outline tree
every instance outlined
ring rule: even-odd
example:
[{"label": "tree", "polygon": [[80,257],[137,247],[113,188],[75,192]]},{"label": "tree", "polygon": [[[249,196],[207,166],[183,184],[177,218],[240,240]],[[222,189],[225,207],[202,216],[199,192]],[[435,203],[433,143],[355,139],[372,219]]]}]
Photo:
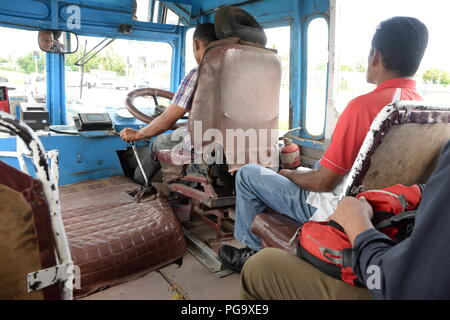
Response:
[{"label": "tree", "polygon": [[[99,69],[107,71],[113,71],[120,75],[125,75],[126,66],[122,58],[119,56],[117,54],[111,46],[98,54],[93,58],[86,63],[84,67],[84,72],[88,73],[92,70]],[[79,60],[82,56],[84,52],[84,48],[80,46],[80,47],[77,53],[70,54],[66,55],[66,66],[70,68],[73,71],[77,71],[79,67],[74,65],[75,62]]]},{"label": "tree", "polygon": [[439,70],[437,69],[431,69],[424,72],[423,77],[424,82],[430,83],[434,83],[434,84],[438,83],[439,79]]},{"label": "tree", "polygon": [[355,68],[357,72],[365,72],[367,71],[366,64],[362,61],[358,61],[355,67]]},{"label": "tree", "polygon": [[423,78],[424,82],[429,83],[438,84],[449,85],[450,83],[450,74],[442,70],[438,69],[429,69],[423,74]]},{"label": "tree", "polygon": [[353,72],[354,70],[352,66],[346,65],[341,65],[339,69],[340,71],[347,72]]},{"label": "tree", "polygon": [[[39,52],[39,53],[36,60],[34,57],[33,52],[31,52],[26,55],[18,58],[17,61],[18,67],[19,65],[19,70],[24,73],[30,74],[37,71],[39,73],[43,73],[45,70],[45,55],[43,52]],[[36,71],[36,67],[37,65],[37,69]]]}]

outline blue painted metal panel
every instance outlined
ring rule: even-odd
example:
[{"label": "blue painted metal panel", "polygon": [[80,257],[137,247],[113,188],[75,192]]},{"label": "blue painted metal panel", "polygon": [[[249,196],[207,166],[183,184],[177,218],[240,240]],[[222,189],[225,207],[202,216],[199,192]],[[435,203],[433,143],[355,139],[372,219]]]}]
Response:
[{"label": "blue painted metal panel", "polygon": [[[115,150],[124,150],[128,147],[120,138],[115,136],[109,137],[89,138],[78,136],[58,135],[60,136],[51,136],[41,137],[45,150],[59,150],[60,185],[70,184],[89,179],[99,179],[112,176],[123,175],[122,169]],[[0,138],[2,151],[16,151],[16,141],[14,136],[10,138]],[[17,168],[19,167],[16,159],[7,157],[0,157],[0,160],[5,162]]]},{"label": "blue painted metal panel", "polygon": [[[188,28],[179,26],[164,25],[132,20],[132,0],[75,0],[71,1],[57,0],[14,0],[16,1],[0,1],[0,25],[30,29],[57,28],[67,31],[66,22],[68,18],[67,9],[70,4],[78,4],[81,9],[81,30],[72,30],[81,35],[152,41],[160,41],[170,43],[173,49],[173,56],[171,90],[176,90],[184,72],[185,35]],[[204,22],[213,22],[215,8],[224,5],[239,5],[257,17],[264,27],[291,25],[291,81],[290,106],[292,110],[292,127],[303,125],[302,120],[305,114],[305,104],[304,97],[305,89],[306,69],[301,66],[306,66],[305,26],[312,15],[327,14],[329,10],[329,0],[285,0],[281,1],[265,0],[256,1],[230,0],[185,0],[181,1],[169,1],[192,5],[192,18],[191,25]],[[96,179],[123,173],[114,151],[126,148],[126,144],[117,137],[91,138],[64,135],[41,138],[47,150],[60,149],[61,185],[89,179]],[[47,54],[47,62],[48,100],[53,124],[65,123],[64,71],[64,57],[54,54]],[[15,138],[1,138],[0,149],[3,151],[15,151]],[[143,124],[138,122],[128,123],[117,121],[116,128],[119,132],[124,127],[140,128]],[[118,24],[129,23],[134,31],[130,34],[119,34],[117,30]],[[303,139],[296,142],[310,147],[321,148],[320,142]],[[301,138],[307,138],[306,132],[301,131]],[[17,165],[16,161],[8,159],[7,162]]]}]

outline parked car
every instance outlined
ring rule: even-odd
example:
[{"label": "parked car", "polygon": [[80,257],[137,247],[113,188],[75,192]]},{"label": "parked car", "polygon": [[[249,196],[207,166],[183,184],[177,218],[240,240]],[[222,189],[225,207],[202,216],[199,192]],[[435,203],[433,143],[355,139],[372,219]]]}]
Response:
[{"label": "parked car", "polygon": [[129,84],[129,80],[126,77],[122,76],[117,76],[117,79],[115,83],[115,89],[119,89],[117,90],[123,89],[128,90],[130,86]]},{"label": "parked car", "polygon": [[116,72],[110,71],[95,70],[91,70],[91,71],[85,82],[88,87],[89,88],[93,87],[100,88],[115,88],[115,84],[117,80],[118,76],[117,76]]}]

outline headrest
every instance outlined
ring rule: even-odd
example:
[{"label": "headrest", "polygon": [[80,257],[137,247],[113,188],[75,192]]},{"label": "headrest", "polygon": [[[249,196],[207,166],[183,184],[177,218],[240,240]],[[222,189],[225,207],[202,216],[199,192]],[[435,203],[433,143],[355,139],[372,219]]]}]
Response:
[{"label": "headrest", "polygon": [[264,47],[267,42],[267,38],[263,29],[252,15],[240,8],[231,6],[225,6],[218,10],[214,22],[216,35],[220,40],[232,37],[237,37],[245,41],[252,42]]}]

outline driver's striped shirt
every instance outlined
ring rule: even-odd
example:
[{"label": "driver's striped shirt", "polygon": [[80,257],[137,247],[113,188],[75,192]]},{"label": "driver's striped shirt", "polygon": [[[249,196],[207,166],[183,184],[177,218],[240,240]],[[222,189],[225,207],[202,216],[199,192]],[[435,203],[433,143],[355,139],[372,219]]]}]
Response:
[{"label": "driver's striped shirt", "polygon": [[190,71],[188,75],[184,78],[179,87],[174,97],[171,102],[171,103],[190,111],[192,104],[193,98],[197,87],[198,71],[198,66]]}]

